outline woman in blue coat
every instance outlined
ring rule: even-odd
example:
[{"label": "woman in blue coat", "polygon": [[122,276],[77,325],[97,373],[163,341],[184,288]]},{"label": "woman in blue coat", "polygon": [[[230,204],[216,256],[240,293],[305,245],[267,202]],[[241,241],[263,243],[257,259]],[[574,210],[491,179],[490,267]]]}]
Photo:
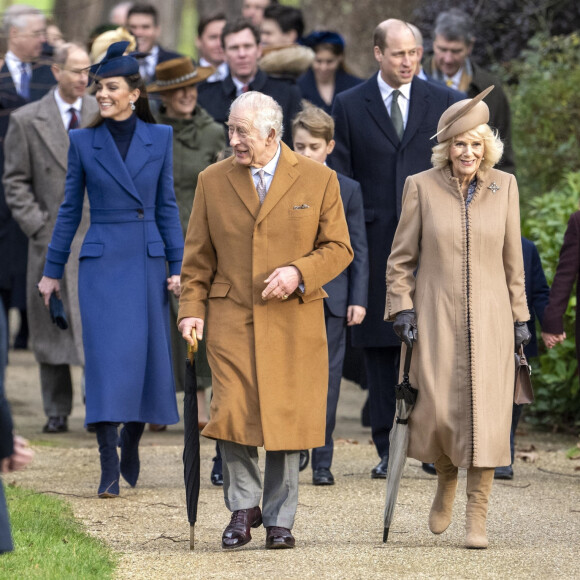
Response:
[{"label": "woman in blue coat", "polygon": [[[123,55],[128,42],[112,44],[102,62],[90,69],[97,86],[96,95],[100,114],[89,128],[71,131],[64,202],[60,207],[39,289],[47,306],[52,292],[59,293],[59,284],[80,219],[86,190],[90,201],[91,226],[83,242],[79,260],[79,293],[86,364],[86,423],[95,425],[101,461],[101,479],[98,491],[100,497],[119,496],[119,475],[134,487],[139,474],[138,445],[145,423],[175,424],[178,418],[171,359],[168,305],[168,291],[179,295],[183,239],[173,187],[172,168],[172,132],[170,127],[154,124],[136,59]],[[124,424],[119,437],[117,430],[120,423]],[[117,452],[118,442],[121,448],[120,462]]]}]

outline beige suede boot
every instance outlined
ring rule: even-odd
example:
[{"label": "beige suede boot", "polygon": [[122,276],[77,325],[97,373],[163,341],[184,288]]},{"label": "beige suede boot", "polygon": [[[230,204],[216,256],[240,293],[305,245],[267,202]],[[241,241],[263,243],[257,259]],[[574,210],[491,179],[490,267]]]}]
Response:
[{"label": "beige suede boot", "polygon": [[453,465],[450,459],[446,455],[442,455],[434,464],[437,472],[438,481],[436,494],[431,509],[429,516],[429,528],[432,533],[436,534],[440,534],[444,532],[451,522],[453,502],[455,497],[458,479],[458,468]]},{"label": "beige suede boot", "polygon": [[484,549],[488,547],[488,541],[486,533],[486,520],[488,505],[488,501],[493,482],[494,474],[494,468],[480,468],[472,467],[467,470],[467,495],[468,499],[466,509],[466,548]]}]

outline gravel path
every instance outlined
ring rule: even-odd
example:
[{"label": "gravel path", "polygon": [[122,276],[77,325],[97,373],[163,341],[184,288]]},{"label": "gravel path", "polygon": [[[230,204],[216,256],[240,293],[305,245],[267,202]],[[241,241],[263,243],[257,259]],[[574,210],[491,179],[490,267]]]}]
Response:
[{"label": "gravel path", "polygon": [[[299,507],[294,532],[298,544],[294,550],[264,551],[265,529],[253,530],[253,542],[235,552],[221,551],[220,536],[229,519],[221,490],[209,484],[213,444],[202,438],[202,480],[195,551],[189,551],[189,528],[186,516],[181,460],[183,425],[172,426],[166,433],[145,433],[142,448],[142,475],[135,490],[122,483],[120,499],[102,500],[95,497],[99,474],[98,455],[94,437],[82,430],[83,408],[77,396],[68,434],[53,436],[41,434],[43,421],[37,370],[30,352],[12,352],[7,377],[7,393],[13,407],[18,432],[32,440],[36,451],[35,461],[28,470],[8,477],[7,481],[65,497],[90,533],[106,541],[121,555],[116,579],[249,578],[253,579],[304,578],[580,578],[580,472],[574,469],[580,462],[567,460],[564,452],[578,441],[574,438],[541,433],[523,432],[517,440],[520,451],[535,446],[535,463],[515,462],[516,478],[510,482],[495,482],[488,520],[489,550],[480,551],[464,550],[465,471],[461,472],[452,525],[442,536],[433,536],[427,528],[427,518],[436,483],[435,479],[424,474],[414,459],[407,463],[389,543],[382,544],[382,517],[385,488],[384,481],[370,479],[370,468],[378,461],[374,449],[369,443],[370,430],[360,427],[359,417],[364,395],[352,383],[343,383],[333,470],[337,482],[334,487],[314,488],[309,467],[301,476]],[[75,389],[80,381],[77,372]]]}]

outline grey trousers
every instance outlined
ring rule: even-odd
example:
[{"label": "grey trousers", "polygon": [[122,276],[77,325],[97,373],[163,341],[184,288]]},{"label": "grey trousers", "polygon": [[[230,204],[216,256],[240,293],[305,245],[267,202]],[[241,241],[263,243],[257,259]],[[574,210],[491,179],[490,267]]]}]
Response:
[{"label": "grey trousers", "polygon": [[230,441],[218,440],[223,463],[224,497],[227,508],[232,511],[258,506],[262,498],[262,518],[265,527],[276,526],[292,529],[298,504],[299,451],[266,451],[263,491],[261,475],[258,463],[258,452],[256,447],[242,445]]},{"label": "grey trousers", "polygon": [[68,364],[55,365],[44,363],[40,363],[40,379],[42,394],[44,412],[47,417],[60,416],[69,416],[72,410],[73,390],[70,368]]}]

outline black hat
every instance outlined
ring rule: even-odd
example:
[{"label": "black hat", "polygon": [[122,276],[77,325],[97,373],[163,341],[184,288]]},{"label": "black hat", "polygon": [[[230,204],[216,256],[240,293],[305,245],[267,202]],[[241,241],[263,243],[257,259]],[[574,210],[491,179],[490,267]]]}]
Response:
[{"label": "black hat", "polygon": [[139,63],[133,56],[123,55],[129,45],[129,41],[120,41],[110,45],[104,58],[98,63],[91,66],[89,76],[89,85],[94,79],[98,80],[104,78],[119,76],[127,77],[139,73]]},{"label": "black hat", "polygon": [[318,44],[332,44],[337,45],[344,49],[345,45],[344,38],[336,32],[332,31],[326,31],[316,31],[301,39],[300,43],[311,48],[315,48]]}]

